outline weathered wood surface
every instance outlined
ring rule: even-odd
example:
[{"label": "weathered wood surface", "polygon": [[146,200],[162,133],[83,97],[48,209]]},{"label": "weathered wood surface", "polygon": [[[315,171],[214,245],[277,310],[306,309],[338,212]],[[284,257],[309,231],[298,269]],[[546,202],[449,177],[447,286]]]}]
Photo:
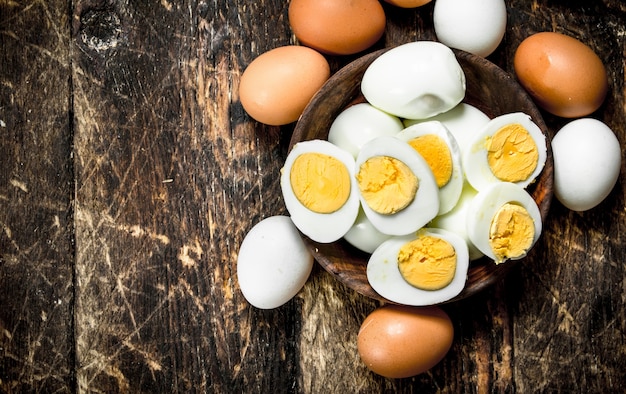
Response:
[{"label": "weathered wood surface", "polygon": [[[0,286],[0,392],[270,392],[466,392],[617,392],[626,387],[626,224],[624,166],[616,188],[602,205],[585,213],[570,212],[554,201],[542,240],[531,255],[501,283],[472,298],[447,306],[456,328],[454,346],[442,363],[427,373],[411,379],[388,380],[369,373],[357,357],[356,336],[361,320],[379,304],[342,286],[318,266],[299,296],[281,308],[265,312],[247,306],[235,278],[237,248],[249,228],[263,217],[284,212],[277,179],[292,127],[268,127],[249,120],[238,102],[237,91],[240,72],[256,56],[273,47],[294,42],[287,20],[286,0],[168,1],[0,1]],[[621,0],[585,1],[509,0],[509,25],[504,43],[490,59],[511,72],[513,50],[527,34],[544,30],[563,31],[586,42],[598,52],[610,70],[611,90],[604,106],[594,115],[612,127],[623,144],[626,140],[625,89],[626,7]],[[376,48],[421,38],[432,39],[431,5],[415,10],[399,10],[385,5],[389,22],[385,38]],[[545,121],[555,131],[565,121],[546,115]],[[334,70],[352,59],[331,58]]]}]

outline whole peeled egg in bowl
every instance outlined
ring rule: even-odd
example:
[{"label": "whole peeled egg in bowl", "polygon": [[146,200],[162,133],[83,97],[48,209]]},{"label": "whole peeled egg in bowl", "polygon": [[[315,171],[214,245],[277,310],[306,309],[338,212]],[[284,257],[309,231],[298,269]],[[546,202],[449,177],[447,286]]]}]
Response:
[{"label": "whole peeled egg in bowl", "polygon": [[[429,101],[422,102],[423,113],[411,114],[400,111],[392,113],[404,122],[408,116],[420,121],[452,110],[462,103],[475,107],[491,119],[510,113],[522,113],[527,115],[549,141],[548,130],[539,111],[526,91],[507,73],[486,59],[463,51],[449,48],[440,43],[419,41],[376,51],[358,58],[337,71],[312,98],[296,124],[290,143],[289,150],[296,149],[299,144],[313,140],[327,140],[330,128],[336,118],[347,108],[359,102],[371,103],[361,89],[363,78],[372,63],[385,64],[389,59],[381,61],[398,49],[404,51],[408,46],[412,48],[429,47],[435,53],[439,53],[453,63],[446,66],[447,75],[418,76],[422,78],[449,78],[442,82],[450,97],[437,97],[436,81],[430,83],[428,95],[423,96]],[[333,241],[326,242],[313,239],[302,232],[303,238],[317,262],[339,281],[361,294],[377,300],[393,304],[405,304],[402,299],[394,301],[381,295],[373,288],[368,279],[367,268],[371,253],[361,250],[341,237]],[[414,305],[442,304],[465,298],[478,292],[503,278],[518,260],[511,260],[499,265],[487,256],[469,262],[465,282],[460,290],[454,291],[452,296],[433,297],[432,302],[413,301]],[[552,153],[548,142],[546,148],[545,163],[540,173],[525,189],[535,202],[542,220],[546,219],[552,196],[553,174]],[[385,97],[384,84],[373,82],[378,97]],[[405,62],[420,56],[404,56]],[[458,84],[462,84],[463,90],[459,95]],[[465,262],[467,250],[461,253]],[[358,166],[354,166],[355,177],[358,172]],[[386,243],[388,238],[377,237]],[[422,228],[430,229],[427,222]],[[410,238],[411,234],[398,236]],[[460,267],[465,267],[467,263],[463,262]],[[395,70],[385,69],[389,73]],[[370,71],[368,78],[373,78]],[[420,229],[411,233],[417,234]]]}]

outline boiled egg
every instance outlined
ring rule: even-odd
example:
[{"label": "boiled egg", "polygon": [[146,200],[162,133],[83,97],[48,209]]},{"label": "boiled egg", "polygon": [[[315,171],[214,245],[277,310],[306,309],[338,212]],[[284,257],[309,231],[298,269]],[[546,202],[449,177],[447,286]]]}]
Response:
[{"label": "boiled egg", "polygon": [[391,238],[380,245],[369,258],[367,269],[367,277],[370,284],[377,293],[390,301],[411,306],[425,306],[444,302],[450,300],[461,292],[465,285],[469,263],[468,249],[464,240],[456,234],[442,229],[423,228],[415,234]]},{"label": "boiled egg", "polygon": [[432,41],[417,41],[395,47],[382,54],[371,63],[364,73],[361,84],[361,89],[364,96],[369,103],[382,110],[398,117],[414,119],[424,119],[449,110],[461,102],[465,95],[466,83],[465,75],[452,50],[448,47],[440,43]]},{"label": "boiled egg", "polygon": [[461,195],[457,203],[452,210],[443,215],[439,215],[428,224],[428,227],[438,228],[453,232],[460,236],[466,241],[468,248],[470,261],[477,260],[485,255],[477,248],[473,244],[469,238],[467,232],[467,222],[468,210],[472,200],[476,196],[477,191],[464,181]]},{"label": "boiled egg", "polygon": [[497,265],[508,260],[516,260],[525,256],[539,238],[542,230],[542,222],[539,208],[529,193],[518,184],[506,182],[492,184],[479,192],[473,199],[468,210],[467,223],[467,234],[472,243],[485,255],[494,260]]},{"label": "boiled egg", "polygon": [[381,244],[392,236],[381,232],[372,224],[365,214],[362,208],[361,208],[355,222],[348,232],[344,235],[344,239],[350,244],[360,250],[370,254]]},{"label": "boiled egg", "polygon": [[463,166],[467,180],[478,192],[496,182],[510,182],[525,187],[534,181],[540,174],[545,164],[547,156],[547,149],[545,136],[540,129],[531,119],[529,115],[519,112],[498,116],[485,125],[481,131],[477,133],[465,152],[463,158]]},{"label": "boiled egg", "polygon": [[359,208],[358,188],[354,174],[355,163],[351,154],[325,140],[312,140],[301,142],[296,144],[288,155],[281,172],[280,182],[285,204],[296,227],[304,234],[316,242],[325,243],[333,242],[341,238],[352,226],[357,216]]},{"label": "boiled egg", "polygon": [[403,130],[396,137],[406,142],[412,147],[425,159],[434,175],[439,191],[439,215],[449,212],[456,204],[461,194],[464,180],[461,164],[461,152],[456,140],[443,124],[437,121],[430,121],[413,125]]},{"label": "boiled egg", "polygon": [[432,172],[426,161],[408,144],[395,137],[378,137],[364,144],[357,157],[355,171],[361,205],[367,217],[380,232],[391,235],[405,235],[416,231],[435,217],[439,209],[439,190]]},{"label": "boiled egg", "polygon": [[377,108],[368,103],[358,103],[343,110],[335,119],[329,128],[328,141],[351,153],[356,158],[363,144],[374,138],[381,136],[391,136],[395,135],[404,128],[403,124],[400,119]]}]

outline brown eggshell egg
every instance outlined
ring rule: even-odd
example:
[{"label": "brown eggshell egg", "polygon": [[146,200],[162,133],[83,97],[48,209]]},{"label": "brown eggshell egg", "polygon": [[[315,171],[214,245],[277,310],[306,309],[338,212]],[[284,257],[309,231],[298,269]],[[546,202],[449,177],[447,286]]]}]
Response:
[{"label": "brown eggshell egg", "polygon": [[431,2],[433,0],[384,0],[388,3],[401,8],[416,8],[424,5]]},{"label": "brown eggshell egg", "polygon": [[427,371],[443,359],[451,347],[454,335],[453,325],[448,315],[439,307],[420,308],[397,305],[386,305],[372,312],[363,322],[358,334],[357,346],[361,359],[370,370],[382,376],[390,378],[402,378],[414,376]]},{"label": "brown eggshell egg", "polygon": [[567,118],[573,118],[586,116],[598,109],[603,102],[608,90],[608,80],[606,70],[601,60],[592,49],[575,38],[553,32],[541,32],[530,36],[523,41],[517,49],[514,58],[514,69],[520,83],[529,93],[540,107],[555,115]]},{"label": "brown eggshell egg", "polygon": [[251,117],[260,122],[270,125],[284,125],[297,120],[312,97],[330,76],[330,67],[325,57],[318,52],[310,48],[301,46],[285,46],[276,48],[262,54],[252,61],[244,71],[240,79],[239,96],[242,106]]},{"label": "brown eggshell egg", "polygon": [[302,44],[308,46],[326,54],[337,55],[345,55],[357,53],[370,47],[381,38],[385,30],[386,20],[384,10],[378,0],[341,0],[291,0],[289,7],[289,21],[294,34]]}]

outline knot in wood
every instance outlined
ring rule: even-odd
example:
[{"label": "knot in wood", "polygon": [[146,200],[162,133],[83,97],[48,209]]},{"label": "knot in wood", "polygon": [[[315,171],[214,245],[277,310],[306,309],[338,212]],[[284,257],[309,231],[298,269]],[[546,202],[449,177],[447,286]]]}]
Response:
[{"label": "knot in wood", "polygon": [[118,14],[110,10],[89,10],[81,15],[79,38],[83,45],[89,49],[101,53],[115,48],[119,45],[122,35],[122,28],[120,18]]}]

